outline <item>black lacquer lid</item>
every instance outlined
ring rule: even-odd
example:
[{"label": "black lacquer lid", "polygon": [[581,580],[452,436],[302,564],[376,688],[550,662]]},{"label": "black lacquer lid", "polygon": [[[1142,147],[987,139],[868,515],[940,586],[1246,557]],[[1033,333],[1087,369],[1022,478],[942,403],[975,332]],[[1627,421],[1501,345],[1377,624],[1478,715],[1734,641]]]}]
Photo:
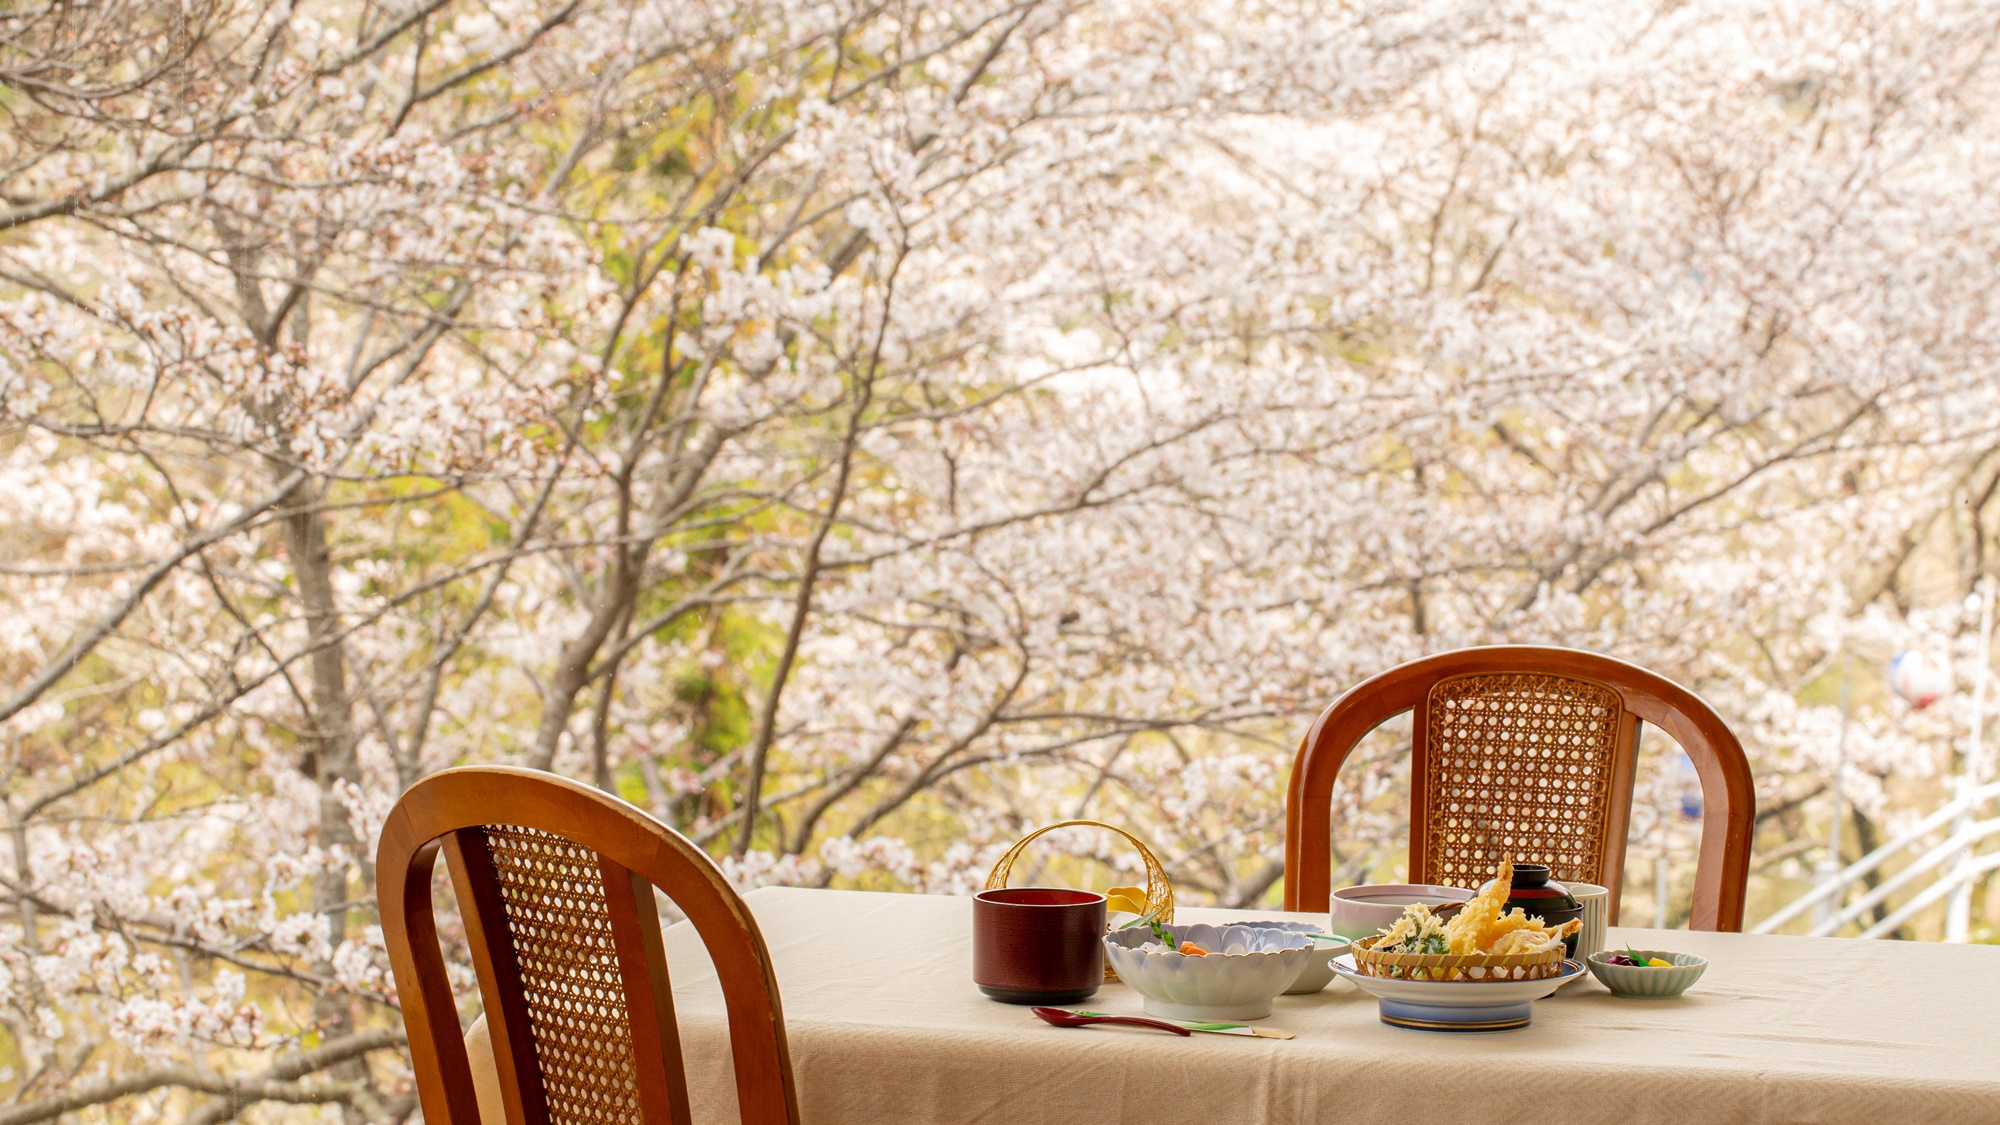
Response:
[{"label": "black lacquer lid", "polygon": [[1518,863],[1513,866],[1511,888],[1516,890],[1546,887],[1551,875],[1551,870],[1548,865],[1532,863]]}]

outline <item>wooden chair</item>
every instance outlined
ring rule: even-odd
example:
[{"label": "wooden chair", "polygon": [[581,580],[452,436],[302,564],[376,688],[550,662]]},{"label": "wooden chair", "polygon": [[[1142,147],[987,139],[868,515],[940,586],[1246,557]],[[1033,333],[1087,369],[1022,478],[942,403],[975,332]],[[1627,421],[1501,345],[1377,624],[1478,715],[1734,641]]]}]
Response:
[{"label": "wooden chair", "polygon": [[1465,649],[1418,659],[1370,678],[1341,695],[1310,728],[1295,759],[1287,805],[1285,909],[1321,911],[1330,897],[1331,797],[1337,773],[1357,743],[1380,723],[1413,710],[1409,868],[1413,882],[1476,888],[1502,857],[1550,863],[1556,876],[1609,887],[1611,921],[1617,917],[1641,721],[1653,723],[1679,743],[1697,766],[1705,802],[1691,928],[1740,931],[1756,809],[1752,777],[1742,746],[1712,709],[1695,694],[1657,675],[1615,659],[1584,651],[1538,646],[1498,646]]},{"label": "wooden chair", "polygon": [[710,952],[724,995],[742,1120],[760,1125],[796,1125],[799,1116],[778,990],[767,949],[751,913],[709,858],[691,842],[626,802],[554,775],[522,768],[472,767],[442,771],[411,786],[389,813],[377,856],[381,920],[406,1024],[424,1118],[436,1125],[480,1125],[480,1109],[435,926],[431,882],[436,856],[443,850],[458,898],[483,1002],[507,1125],[683,1125],[690,1120],[686,1080],[653,889],[663,889],[686,914]]}]

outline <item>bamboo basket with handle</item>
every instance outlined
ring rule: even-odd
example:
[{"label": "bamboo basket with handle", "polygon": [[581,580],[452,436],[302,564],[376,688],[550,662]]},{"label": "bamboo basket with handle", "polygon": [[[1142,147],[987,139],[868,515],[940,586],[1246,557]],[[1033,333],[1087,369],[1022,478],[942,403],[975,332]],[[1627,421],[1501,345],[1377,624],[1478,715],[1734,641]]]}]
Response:
[{"label": "bamboo basket with handle", "polygon": [[[1082,826],[1106,829],[1124,838],[1139,852],[1146,870],[1146,913],[1162,924],[1169,923],[1173,920],[1174,901],[1171,883],[1163,866],[1151,850],[1132,833],[1112,825],[1092,820],[1069,820],[1041,827],[1021,838],[998,860],[988,876],[983,889],[994,890],[1006,887],[1014,864],[1029,844],[1042,835],[1061,828]],[[1106,980],[1118,979],[1108,961],[1105,967]]]}]

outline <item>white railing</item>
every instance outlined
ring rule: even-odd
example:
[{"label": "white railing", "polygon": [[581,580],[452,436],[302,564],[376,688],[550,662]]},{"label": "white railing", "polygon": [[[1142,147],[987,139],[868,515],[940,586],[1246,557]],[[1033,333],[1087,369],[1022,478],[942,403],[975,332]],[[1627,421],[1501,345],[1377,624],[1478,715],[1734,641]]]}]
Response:
[{"label": "white railing", "polygon": [[[1828,852],[1812,889],[1753,927],[1753,933],[1767,933],[1818,907],[1811,936],[1829,936],[1884,903],[1889,897],[1950,860],[1951,869],[1905,903],[1863,930],[1859,937],[1874,938],[1890,933],[1918,912],[1948,896],[1943,937],[1950,942],[1968,941],[1972,892],[1980,878],[2000,867],[2000,854],[1979,856],[1975,849],[1982,840],[2000,834],[2000,818],[1977,820],[1990,800],[2000,796],[2000,782],[1986,782],[1988,771],[1984,732],[1996,600],[2000,600],[2000,583],[1989,573],[1976,584],[1979,620],[1967,747],[1955,797],[1916,825],[1841,870],[1825,870],[1838,861],[1844,806],[1842,788],[1849,717],[1848,654],[1841,653],[1841,731],[1831,783],[1833,812],[1828,834]],[[1851,884],[1877,871],[1886,861],[1915,846],[1949,822],[1949,837],[1851,904],[1842,905]]]},{"label": "white railing", "polygon": [[1827,936],[1836,932],[1927,872],[1986,838],[2000,832],[2000,817],[1971,824],[1921,856],[1894,876],[1878,885],[1861,898],[1850,904],[1836,914],[1816,924],[1810,932],[1813,936]]},{"label": "white railing", "polygon": [[[1771,933],[1825,901],[1840,902],[1852,884],[1880,868],[1883,863],[1924,840],[1937,829],[2000,796],[2000,781],[1962,793],[1904,832],[1831,876],[1752,928],[1753,933]],[[1962,852],[1987,836],[2000,834],[2000,818],[1967,826],[1863,898],[1813,927],[1812,934],[1823,936],[1835,931],[1945,859]],[[1985,857],[1946,877],[1917,896],[1926,906],[1995,868],[1994,857]],[[1920,908],[1907,904],[1860,936],[1873,937],[1892,931],[1899,922]]]},{"label": "white railing", "polygon": [[1864,938],[1878,938],[1892,932],[1907,919],[1945,896],[1970,887],[1987,873],[2000,868],[2000,852],[1983,856],[1938,881],[1858,936]]}]

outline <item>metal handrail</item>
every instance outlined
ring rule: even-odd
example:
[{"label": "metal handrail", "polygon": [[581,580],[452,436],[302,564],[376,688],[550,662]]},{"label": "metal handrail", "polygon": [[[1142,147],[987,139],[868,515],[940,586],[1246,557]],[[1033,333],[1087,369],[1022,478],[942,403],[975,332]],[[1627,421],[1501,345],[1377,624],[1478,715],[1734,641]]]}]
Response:
[{"label": "metal handrail", "polygon": [[1893,912],[1860,934],[1859,938],[1878,938],[1893,931],[1911,916],[1966,884],[1971,883],[1986,873],[2000,868],[2000,852],[1983,856],[1960,872],[1956,872],[1939,880]]},{"label": "metal handrail", "polygon": [[[1755,926],[1753,933],[1769,933],[1816,906],[1823,916],[1809,931],[1814,936],[1830,935],[1948,859],[1954,863],[1951,871],[1860,934],[1864,938],[1878,937],[1941,898],[1950,896],[1944,919],[1944,939],[1949,943],[1969,940],[1971,895],[1976,877],[2000,867],[2000,856],[1975,857],[1978,842],[2000,832],[2000,818],[1972,823],[1990,799],[2000,795],[2000,781],[1989,782],[1985,748],[1986,701],[1991,673],[1991,645],[1999,577],[1986,572],[1976,584],[1979,613],[1977,652],[1967,748],[1954,797],[1911,829],[1831,875],[1824,868],[1838,864],[1841,852],[1842,786],[1849,721],[1848,654],[1842,651],[1840,736],[1831,781],[1833,813],[1824,856],[1820,861],[1812,888]],[[1853,882],[1878,870],[1887,859],[1913,846],[1950,820],[1947,838],[1890,878],[1877,884],[1858,901],[1838,909]],[[1931,702],[1904,696],[1919,709]],[[1900,695],[1904,688],[1891,682]]]},{"label": "metal handrail", "polygon": [[1981,840],[2000,833],[2000,818],[1991,818],[1967,826],[1924,854],[1905,868],[1835,915],[1816,925],[1810,932],[1811,936],[1828,936],[1859,917],[1922,874]]},{"label": "metal handrail", "polygon": [[1884,861],[1918,842],[1928,834],[1976,804],[2000,796],[2000,782],[1992,782],[1953,798],[1919,823],[1887,843],[1883,844],[1802,895],[1752,928],[1751,933],[1769,933],[1804,913],[1823,900],[1843,894],[1851,883],[1878,868]]}]

